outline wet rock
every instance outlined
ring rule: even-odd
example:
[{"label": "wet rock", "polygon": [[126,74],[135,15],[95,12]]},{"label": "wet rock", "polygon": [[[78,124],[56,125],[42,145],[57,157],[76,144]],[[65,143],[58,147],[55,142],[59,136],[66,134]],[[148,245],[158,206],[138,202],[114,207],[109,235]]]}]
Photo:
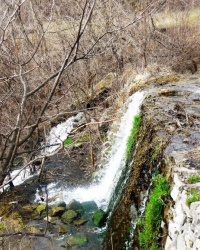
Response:
[{"label": "wet rock", "polygon": [[83,210],[81,203],[73,199],[68,205],[67,203],[67,208],[68,210],[72,210],[80,212],[84,211]]},{"label": "wet rock", "polygon": [[94,224],[99,227],[101,227],[105,225],[107,215],[106,214],[102,209],[98,209],[100,210],[95,211],[92,217],[93,219]]},{"label": "wet rock", "polygon": [[69,230],[69,226],[67,225],[61,224],[63,225],[59,225],[58,230],[59,234],[66,234]]},{"label": "wet rock", "polygon": [[44,211],[45,213],[46,209],[46,204],[40,204],[42,205],[38,205],[36,209],[36,212],[41,216]]},{"label": "wet rock", "polygon": [[63,207],[55,206],[57,207],[53,207],[51,210],[50,215],[53,217],[58,217],[62,216],[62,214],[67,210]]},{"label": "wet rock", "polygon": [[97,204],[93,201],[85,201],[87,202],[82,202],[81,205],[85,212],[86,213],[91,213],[98,209],[98,208]]},{"label": "wet rock", "polygon": [[68,238],[67,243],[69,246],[82,245],[88,242],[88,240],[86,236],[82,235],[77,236],[77,235],[75,236],[70,236],[72,237]]},{"label": "wet rock", "polygon": [[80,219],[78,220],[76,220],[73,222],[75,226],[79,226],[84,225],[87,221],[88,220]]},{"label": "wet rock", "polygon": [[58,222],[60,218],[58,217],[54,217],[48,216],[48,218],[46,217],[45,216],[44,220],[52,223],[53,224],[57,224],[57,222]]},{"label": "wet rock", "polygon": [[63,201],[57,204],[57,207],[61,207],[66,208],[66,203]]},{"label": "wet rock", "polygon": [[67,211],[63,214],[61,218],[62,222],[68,224],[72,222],[76,217],[77,219],[78,213],[72,210],[69,210]]}]

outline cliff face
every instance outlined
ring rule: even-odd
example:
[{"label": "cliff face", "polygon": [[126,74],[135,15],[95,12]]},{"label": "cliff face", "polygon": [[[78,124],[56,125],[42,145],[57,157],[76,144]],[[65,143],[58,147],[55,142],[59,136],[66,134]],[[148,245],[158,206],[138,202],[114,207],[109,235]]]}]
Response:
[{"label": "cliff face", "polygon": [[[104,242],[104,249],[123,249],[125,242],[130,241],[130,235],[131,221],[134,222],[134,217],[139,215],[142,202],[151,181],[152,174],[158,172],[162,172],[170,182],[171,188],[170,199],[165,209],[160,233],[159,246],[168,250],[174,249],[200,249],[200,229],[198,224],[200,219],[200,201],[192,202],[190,205],[187,198],[191,196],[191,188],[195,189],[198,197],[200,187],[200,183],[189,184],[189,178],[194,175],[198,177],[200,174],[200,87],[200,75],[194,76],[186,76],[177,82],[173,82],[162,85],[148,89],[146,98],[142,106],[142,121],[139,132],[138,141],[138,145],[135,151],[134,160],[131,166],[131,170],[128,182],[122,195],[118,206],[114,210],[113,214],[109,222],[109,229]],[[141,231],[136,229],[133,243],[129,249],[136,249],[140,248],[138,238]]]}]

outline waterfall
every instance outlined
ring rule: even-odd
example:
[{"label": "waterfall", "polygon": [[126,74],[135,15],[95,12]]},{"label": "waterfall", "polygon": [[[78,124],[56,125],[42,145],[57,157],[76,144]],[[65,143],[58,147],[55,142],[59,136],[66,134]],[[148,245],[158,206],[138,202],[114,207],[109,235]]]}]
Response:
[{"label": "waterfall", "polygon": [[73,116],[69,118],[64,122],[63,122],[52,128],[46,139],[45,143],[44,144],[45,148],[42,153],[51,153],[53,152],[60,147],[60,146],[67,138],[69,134],[73,129],[75,125],[79,122],[82,117],[83,113],[79,113],[75,116]]},{"label": "waterfall", "polygon": [[[98,206],[105,210],[107,209],[110,200],[114,191],[123,169],[125,165],[125,156],[127,140],[130,134],[132,128],[134,116],[140,112],[140,107],[143,100],[145,96],[144,92],[138,91],[129,97],[122,110],[123,114],[120,121],[115,121],[112,127],[118,127],[118,131],[113,133],[111,129],[111,131],[108,135],[108,141],[105,146],[104,153],[102,157],[103,166],[98,174],[99,180],[91,183],[90,185],[82,187],[69,188],[63,185],[58,187],[56,183],[49,184],[47,187],[48,192],[48,196],[51,201],[54,200],[54,203],[61,201],[68,203],[73,199],[77,200],[81,202],[86,201],[90,201],[92,200],[96,202]],[[52,138],[51,138],[52,133],[59,137],[56,130],[48,135],[51,137],[47,139],[48,142],[52,142]],[[39,192],[37,189],[36,197],[35,201],[40,201]],[[108,155],[106,145],[111,145],[111,148]],[[62,131],[62,127],[58,129]],[[124,108],[126,111],[124,112]]]}]

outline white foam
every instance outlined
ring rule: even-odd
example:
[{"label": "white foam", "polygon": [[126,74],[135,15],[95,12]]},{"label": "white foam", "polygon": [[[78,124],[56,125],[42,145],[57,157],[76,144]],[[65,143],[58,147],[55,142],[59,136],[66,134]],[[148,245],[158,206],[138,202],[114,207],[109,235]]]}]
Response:
[{"label": "white foam", "polygon": [[45,146],[46,146],[42,153],[42,154],[47,153],[51,153],[53,152],[60,147],[60,146],[67,138],[69,134],[77,123],[82,117],[82,113],[79,113],[75,116],[73,116],[68,119],[64,122],[63,122],[52,128],[48,135],[46,139],[46,142],[42,145]]}]

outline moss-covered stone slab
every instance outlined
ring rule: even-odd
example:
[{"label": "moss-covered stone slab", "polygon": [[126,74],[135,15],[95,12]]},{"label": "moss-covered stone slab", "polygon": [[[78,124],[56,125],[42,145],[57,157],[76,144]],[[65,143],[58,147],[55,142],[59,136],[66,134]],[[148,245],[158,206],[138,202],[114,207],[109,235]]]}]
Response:
[{"label": "moss-covered stone slab", "polygon": [[67,211],[63,214],[61,218],[62,222],[68,224],[72,222],[73,222],[73,219],[74,221],[76,217],[77,219],[78,213],[73,210],[69,210]]},{"label": "moss-covered stone slab", "polygon": [[78,236],[70,236],[72,237],[68,238],[67,243],[69,246],[82,245],[88,242],[88,240],[86,236],[82,235]]},{"label": "moss-covered stone slab", "polygon": [[97,209],[99,210],[95,211],[92,217],[93,221],[96,226],[101,227],[105,225],[107,215],[106,214],[102,209]]}]

